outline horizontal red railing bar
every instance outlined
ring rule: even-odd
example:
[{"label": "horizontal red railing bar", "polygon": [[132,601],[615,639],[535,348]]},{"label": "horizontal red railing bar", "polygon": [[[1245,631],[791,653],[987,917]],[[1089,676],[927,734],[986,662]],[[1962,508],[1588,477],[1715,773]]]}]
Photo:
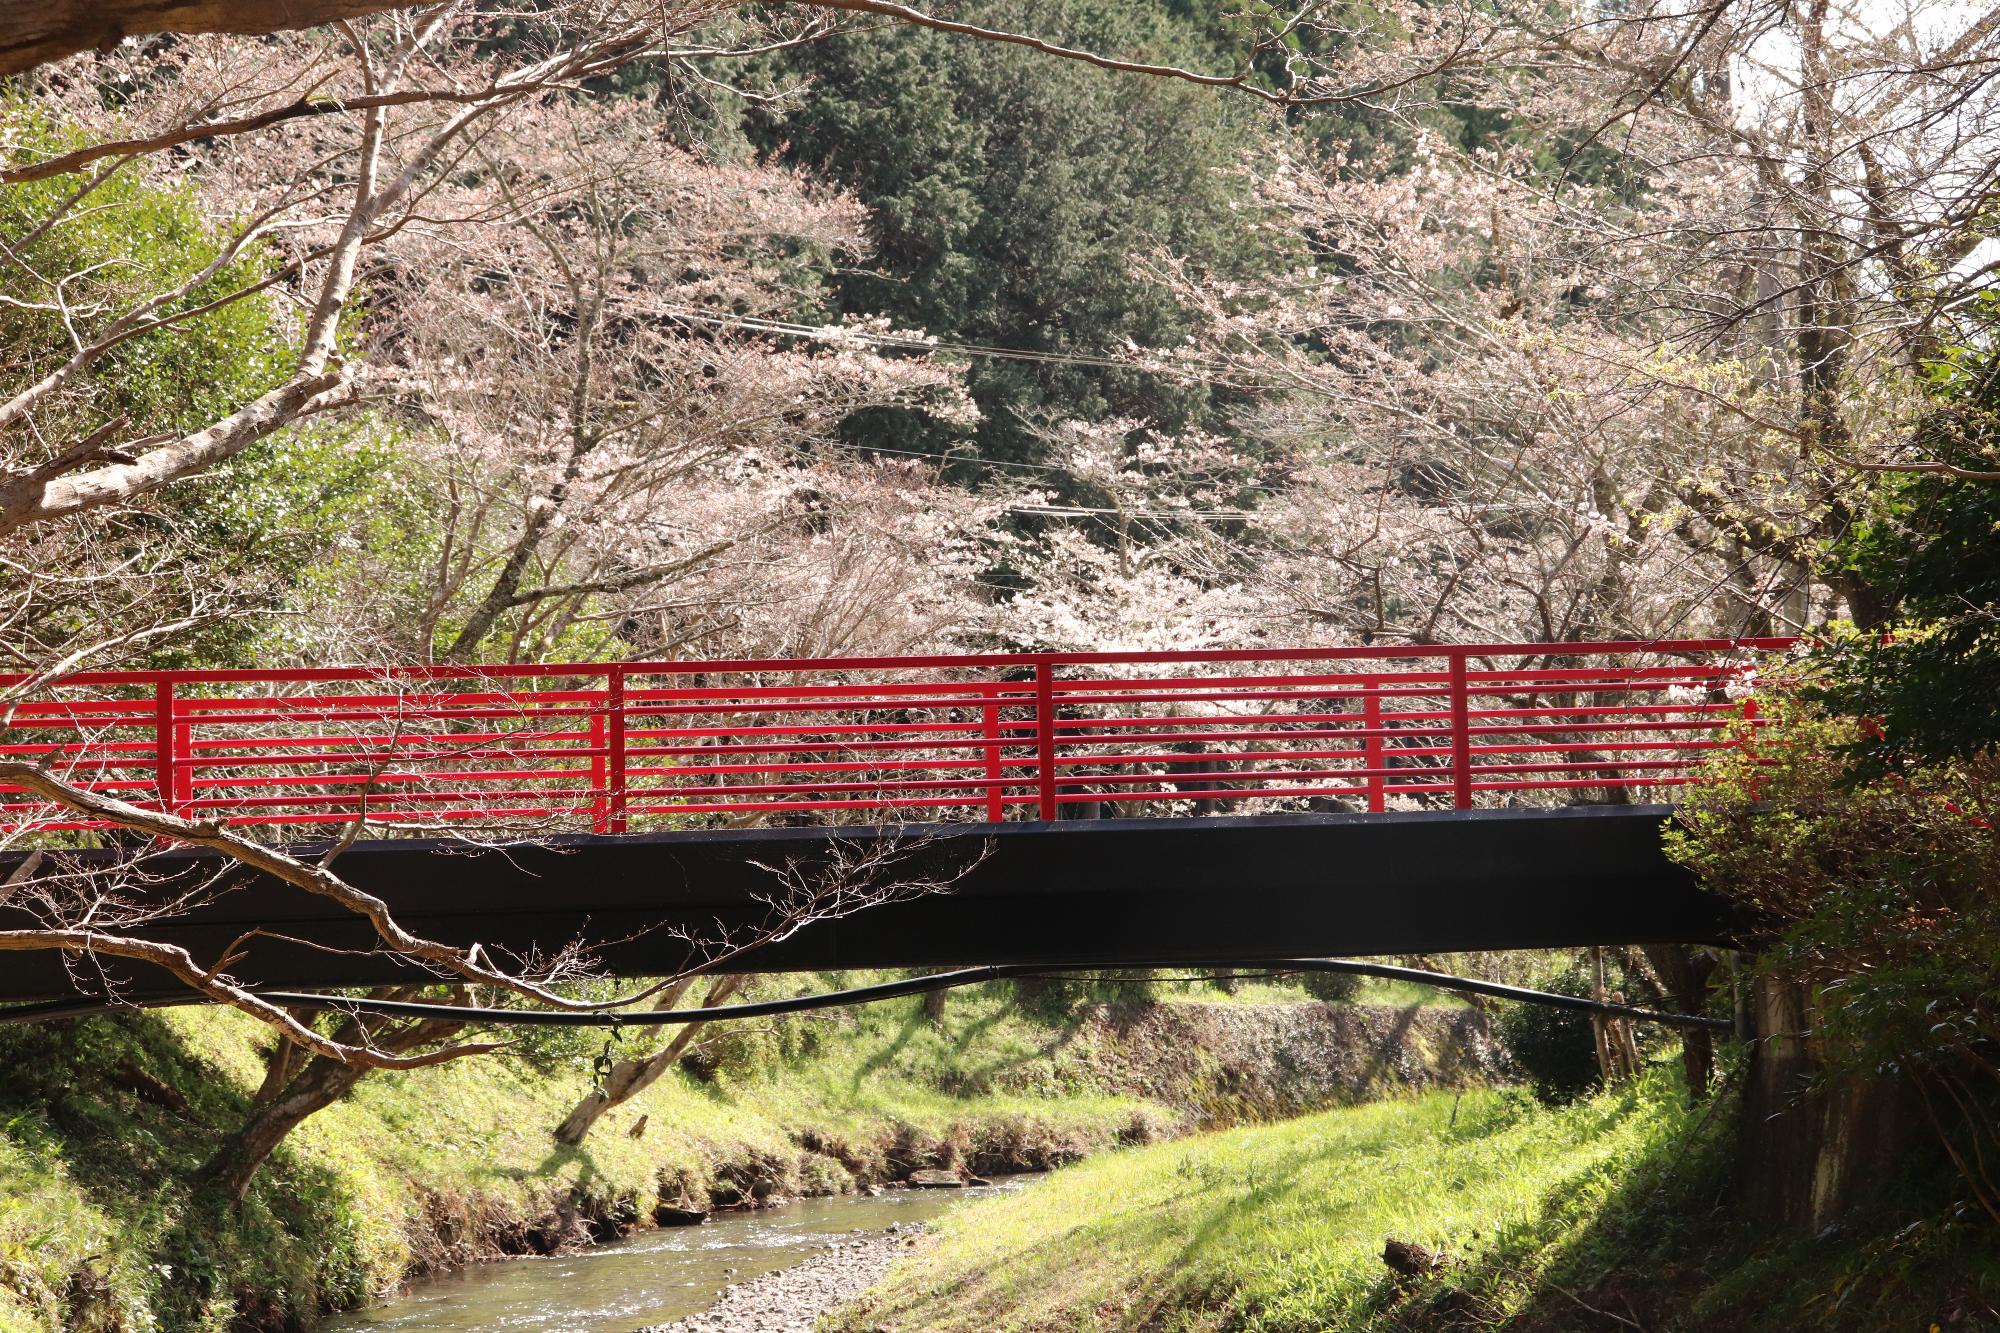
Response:
[{"label": "horizontal red railing bar", "polygon": [[[1447,670],[1394,673],[1351,673],[1281,676],[1264,675],[1225,677],[1212,676],[1057,679],[1058,693],[1084,689],[1126,692],[1179,687],[1253,690],[1268,689],[1284,694],[1330,693],[1338,697],[1370,693],[1435,694],[1448,685],[1450,674]],[[1468,672],[1468,681],[1483,687],[1473,692],[1574,689],[1587,684],[1619,689],[1709,685],[1738,675],[1737,669],[1696,664],[1604,670]]]},{"label": "horizontal red railing bar", "polygon": [[467,751],[401,750],[318,755],[303,758],[295,754],[274,756],[234,755],[209,758],[189,758],[175,761],[176,767],[189,771],[225,772],[239,769],[281,766],[301,767],[362,766],[383,763],[407,764],[420,761],[444,761],[464,763],[486,760],[519,760],[537,758],[586,758],[605,755],[606,747],[579,746],[574,748],[532,748],[520,750],[482,749]]},{"label": "horizontal red railing bar", "polygon": [[[579,742],[539,751],[508,745],[506,753],[584,754],[603,751],[585,745],[586,731],[545,732],[414,733],[361,736],[193,737],[189,749],[216,751],[250,747],[302,747],[320,745],[438,745],[433,757],[479,753],[478,744],[539,740]],[[1472,733],[1505,732],[1720,728],[1729,724],[1720,718],[1623,721],[1629,713],[1653,717],[1684,712],[1733,713],[1738,704],[1703,704],[1616,708],[1470,710],[1471,720],[1559,715],[1578,717],[1578,722],[1471,728]],[[629,729],[629,738],[766,735],[809,737],[913,732],[972,736],[971,741],[849,741],[854,748],[908,748],[991,743],[980,739],[977,720],[933,723],[811,724],[789,727]],[[1055,724],[1067,743],[1113,743],[1129,736],[1089,737],[1081,731],[1119,726],[1156,726],[1170,722],[1211,726],[1228,723],[1271,726],[1305,718],[1265,715],[1251,718],[1113,719],[1058,719]],[[1319,735],[1410,735],[1417,729],[1405,727],[1356,728],[1227,733],[1160,732],[1158,738],[1176,740],[1304,739]],[[100,743],[72,742],[62,748],[64,753],[111,751],[149,757],[154,751],[150,740]],[[317,762],[364,761],[371,753],[351,748],[345,751],[296,756]],[[1446,720],[1449,713],[1428,711],[1387,714],[1391,720]],[[292,756],[226,756],[213,762],[291,762]],[[1003,721],[1000,730],[1032,736],[1033,721]],[[50,753],[51,745],[0,746],[0,752]],[[1325,720],[1360,720],[1361,713],[1324,715]],[[715,747],[670,747],[696,754]]]},{"label": "horizontal red railing bar", "polygon": [[[392,720],[405,724],[382,728],[383,718],[366,719],[372,729],[341,726],[302,732],[296,728],[309,724],[314,719],[276,718],[264,724],[268,727],[285,727],[283,731],[219,728],[203,721],[176,716],[175,721],[206,748],[224,749],[254,744],[276,746],[347,745],[355,748],[385,743],[455,745],[533,743],[539,741],[565,741],[587,735],[592,720],[604,713],[581,716],[582,725],[568,723],[552,726],[526,725],[516,728],[465,728],[450,726],[454,719],[434,716]],[[447,730],[428,729],[441,723]]]},{"label": "horizontal red railing bar", "polygon": [[303,708],[280,710],[265,708],[252,712],[184,716],[182,720],[191,724],[206,726],[277,724],[304,722],[362,722],[379,725],[387,721],[478,721],[499,718],[516,718],[539,723],[551,717],[566,716],[586,718],[603,708],[564,705],[529,710],[495,705],[476,705],[460,709],[435,706],[424,709],[392,710],[354,708],[318,709]]},{"label": "horizontal red railing bar", "polygon": [[[713,737],[729,741],[727,745],[653,746],[652,751],[698,754],[729,748],[768,750],[839,746],[855,749],[928,748],[947,749],[998,743],[1016,746],[1029,743],[1036,731],[1034,722],[1001,722],[993,734],[982,734],[978,722],[928,725],[921,730],[916,726],[827,726],[715,728],[688,730],[629,729],[626,736],[633,739]],[[1123,722],[1146,724],[1148,719],[1063,720],[1055,725],[1065,743],[1121,743],[1136,733],[1088,734],[1084,728]],[[1418,729],[1348,729],[1272,731],[1271,735],[1306,740],[1316,735],[1409,734]],[[859,739],[838,741],[823,738],[844,735],[864,737],[884,733],[916,732],[920,738],[908,741]],[[1202,739],[1200,733],[1162,732],[1156,738],[1166,740]],[[771,745],[742,745],[736,737],[771,737]],[[1259,733],[1215,733],[1212,739],[1238,739]],[[1267,726],[1280,719],[1261,718],[1244,720]],[[1190,725],[1205,725],[1212,720],[1184,719]]]},{"label": "horizontal red railing bar", "polygon": [[178,696],[183,711],[225,719],[236,709],[254,708],[281,711],[334,708],[359,710],[373,714],[391,714],[431,707],[513,707],[550,711],[580,704],[601,706],[607,698],[605,689],[566,691],[413,692],[374,694],[284,694],[241,696]]},{"label": "horizontal red railing bar", "polygon": [[[589,717],[606,711],[602,696],[553,705],[530,700],[519,703],[438,699],[377,707],[312,699],[281,710],[265,700],[183,700],[183,704],[203,703],[209,707],[186,710],[181,720],[202,726],[269,724],[293,721],[475,720],[504,717],[540,721],[553,717]],[[872,709],[867,701],[835,696],[803,701],[741,695],[714,704],[629,701],[624,711],[634,716],[680,713],[747,713],[793,711],[897,711],[977,708],[998,702],[1003,707],[1031,707],[1032,697],[985,695],[882,700]],[[1317,691],[1242,691],[1196,694],[1180,690],[1158,695],[1096,694],[1073,688],[1085,684],[1096,691],[1102,682],[1058,682],[1057,702],[1077,706],[1153,702],[1278,702],[1327,696]],[[1640,688],[1628,682],[1597,681],[1566,684],[1560,687],[1469,689],[1474,696],[1546,693],[1633,692]],[[1333,697],[1439,698],[1443,688],[1385,686],[1343,691]],[[58,708],[12,724],[16,726],[55,726],[93,718]],[[145,712],[105,720],[106,726],[135,727],[150,724],[150,702]],[[1652,692],[1711,683],[1689,679],[1646,686]],[[1695,708],[1727,706],[1711,699],[1650,706]],[[1186,688],[1213,691],[1213,682],[1187,681]],[[1177,683],[1152,681],[1148,689]]]},{"label": "horizontal red railing bar", "polygon": [[589,769],[512,769],[432,772],[383,770],[379,772],[291,774],[253,774],[195,778],[191,783],[192,789],[203,790],[326,786],[387,785],[447,781],[454,784],[475,783],[500,783],[508,780],[589,779],[592,775]]},{"label": "horizontal red railing bar", "polygon": [[[1348,797],[1368,795],[1372,788],[1356,786],[1318,786],[1308,787],[1256,788],[1194,792],[1140,792],[1064,794],[1058,798],[1061,805],[1170,803],[1177,802],[1244,801],[1266,799],[1307,799],[1319,797]],[[1433,795],[1448,794],[1453,790],[1449,781],[1390,785],[1386,790],[1391,795]]]},{"label": "horizontal red railing bar", "polygon": [[[734,727],[662,728],[628,727],[626,734],[630,739],[691,738],[710,736],[807,736],[870,735],[886,732],[904,732],[950,734],[977,733],[983,724],[977,720],[912,723],[808,723],[786,726],[768,724]],[[1033,735],[1034,725],[1032,720],[1003,722],[1002,726]]]},{"label": "horizontal red railing bar", "polygon": [[[1696,780],[1701,765],[1742,748],[1769,723],[1730,697],[1754,678],[1747,653],[1790,647],[1791,640],[1758,638],[1505,645],[1393,645],[1174,652],[1030,653],[732,661],[78,673],[56,680],[0,679],[26,696],[0,709],[0,754],[51,764],[88,789],[236,824],[313,825],[370,817],[385,826],[579,821],[616,834],[636,818],[673,821],[725,814],[959,812],[988,817],[1054,817],[1070,807],[1112,804],[1128,810],[1335,798],[1470,806],[1476,795],[1665,789]],[[101,827],[2,787],[7,828],[53,830]]]},{"label": "horizontal red railing bar", "polygon": [[[930,772],[980,768],[986,766],[981,758],[879,764],[816,761],[794,764],[727,764],[672,766],[628,766],[627,776],[679,776],[708,777],[716,775],[799,774],[854,772]],[[1016,760],[1013,764],[1018,767],[1028,762]]]},{"label": "horizontal red railing bar", "polygon": [[[1746,637],[1685,640],[1612,640],[1559,643],[1435,645],[1372,645],[1336,647],[1103,652],[991,653],[785,659],[736,659],[703,661],[588,664],[527,664],[494,666],[425,664],[367,667],[203,669],[78,672],[40,683],[41,687],[99,684],[313,682],[400,679],[445,680],[486,680],[516,678],[598,678],[618,669],[626,676],[918,669],[1189,663],[1339,660],[1422,660],[1453,657],[1572,657],[1639,654],[1678,655],[1789,649],[1799,641],[1788,637]],[[0,674],[0,688],[35,681],[30,673]]]},{"label": "horizontal red railing bar", "polygon": [[240,807],[255,809],[298,808],[307,810],[333,808],[359,812],[371,808],[393,810],[404,805],[466,804],[472,802],[515,801],[530,798],[542,800],[556,796],[575,799],[569,803],[573,809],[586,809],[598,794],[586,788],[556,788],[524,787],[506,789],[383,791],[363,799],[349,793],[296,794],[234,798],[199,798],[178,803],[185,810],[207,810]]}]

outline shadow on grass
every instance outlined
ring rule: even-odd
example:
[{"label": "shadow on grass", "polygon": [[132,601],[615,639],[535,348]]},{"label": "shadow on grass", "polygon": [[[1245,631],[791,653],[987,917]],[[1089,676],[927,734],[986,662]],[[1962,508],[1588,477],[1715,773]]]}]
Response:
[{"label": "shadow on grass", "polygon": [[852,1087],[857,1092],[869,1078],[891,1065],[929,1021],[919,1006],[912,1006],[891,1040],[881,1049],[856,1066],[852,1080]]},{"label": "shadow on grass", "polygon": [[[1281,1170],[1257,1177],[1246,1191],[1212,1213],[1178,1250],[1170,1271],[1191,1276],[1200,1271],[1202,1258],[1228,1235],[1289,1204],[1306,1184],[1300,1177],[1319,1177],[1330,1162],[1358,1159],[1354,1164],[1365,1169],[1373,1150],[1401,1137],[1393,1127],[1384,1126],[1378,1133],[1334,1142],[1315,1152],[1290,1158]],[[1440,1135],[1452,1144],[1465,1144],[1492,1137],[1516,1126],[1519,1115],[1507,1111],[1454,1123]],[[1164,1299],[1154,1305],[1155,1314],[1168,1308]]]},{"label": "shadow on grass", "polygon": [[1395,1016],[1388,1030],[1375,1039],[1369,1051],[1363,1076],[1365,1088],[1377,1088],[1393,1085],[1398,1073],[1398,1060],[1402,1055],[1410,1032],[1424,1011],[1421,1005],[1412,1004],[1393,1011]]},{"label": "shadow on grass", "polygon": [[[1601,1329],[1659,1329],[1669,1309],[1686,1303],[1687,1254],[1732,1230],[1729,1194],[1733,1116],[1726,1100],[1683,1114],[1662,1110],[1670,1121],[1631,1159],[1615,1163],[1616,1182],[1608,1192],[1593,1198],[1593,1172],[1580,1172],[1545,1192],[1531,1221],[1502,1235],[1440,1279],[1411,1286],[1384,1280],[1375,1302],[1388,1327],[1439,1333],[1495,1327],[1583,1333]],[[1634,1091],[1569,1109],[1568,1116],[1591,1115],[1571,1130],[1582,1140],[1613,1132],[1633,1115],[1646,1113],[1644,1094]],[[1703,1323],[1701,1328],[1718,1333],[1726,1326]],[[1666,1095],[1679,1099],[1678,1083]]]},{"label": "shadow on grass", "polygon": [[[1740,1107],[1732,1093],[1688,1116],[1622,1168],[1616,1188],[1586,1209],[1579,1181],[1547,1195],[1540,1224],[1521,1244],[1481,1256],[1451,1283],[1482,1296],[1512,1288],[1517,1309],[1505,1327],[1523,1333],[1594,1333],[1598,1330],[1699,1330],[1703,1333],[1757,1333],[1770,1329],[1811,1329],[1818,1333],[1867,1333],[1890,1328],[1996,1329],[1990,1313],[2000,1300],[2000,1248],[1987,1225],[1953,1214],[1961,1191],[1946,1162],[1916,1158],[1869,1203],[1820,1235],[1784,1235],[1745,1213],[1739,1200],[1737,1148]],[[1483,1300],[1457,1321],[1440,1321],[1419,1297],[1395,1305],[1396,1327],[1431,1332],[1492,1327],[1493,1302]],[[1565,1226],[1562,1219],[1582,1213],[1581,1223]]]},{"label": "shadow on grass", "polygon": [[[1078,1006],[1054,1015],[1037,1015],[1038,1023],[1047,1027],[1049,1033],[1043,1041],[1025,1047],[1016,1055],[1004,1058],[996,1057],[976,1066],[967,1066],[955,1076],[956,1092],[967,1095],[978,1095],[1000,1090],[1007,1075],[1052,1059],[1059,1053],[1074,1045],[1088,1022],[1089,1014],[1086,1006]],[[997,1011],[975,1024],[967,1033],[983,1035],[986,1029],[1001,1024],[1007,1014]]]},{"label": "shadow on grass", "polygon": [[195,1056],[160,1016],[136,1013],[0,1029],[0,1131],[60,1160],[66,1174],[118,1230],[109,1253],[96,1259],[96,1276],[152,1307],[164,1328],[207,1326],[219,1305],[236,1304],[231,1329],[302,1329],[323,1309],[351,1306],[368,1296],[357,1201],[332,1171],[309,1164],[281,1144],[240,1206],[199,1181],[199,1170],[247,1116],[250,1102],[233,1081]]},{"label": "shadow on grass", "polygon": [[[1007,992],[1007,983],[987,983],[975,989],[989,1003],[985,1011],[969,1021],[954,1022],[948,1009],[944,1035],[961,1062],[935,1071],[938,1089],[948,1095],[973,1096],[994,1092],[1007,1074],[1048,1060],[1075,1042],[1087,1021],[1087,1004],[1040,1008],[1026,1015],[1036,1026],[1050,1029],[1046,1038],[1010,1056],[996,1056],[977,1065],[962,1061],[1010,1019],[1024,1016],[1019,1000]],[[920,1006],[914,1004],[890,1041],[854,1068],[850,1090],[859,1095],[866,1081],[890,1069],[931,1021]]]}]

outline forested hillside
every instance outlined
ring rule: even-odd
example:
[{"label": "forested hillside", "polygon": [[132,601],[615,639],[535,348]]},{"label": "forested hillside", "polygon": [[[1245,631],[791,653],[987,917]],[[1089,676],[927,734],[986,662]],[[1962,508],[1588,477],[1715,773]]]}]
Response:
[{"label": "forested hillside", "polygon": [[[1602,1082],[1656,1088],[1667,1043],[1637,1040],[1607,1004],[1688,1014],[1683,1091],[1741,1107],[1742,1146],[1707,1163],[1738,1224],[1828,1235],[1904,1160],[1929,1174],[1861,1229],[1989,1253],[1997,1226],[1995,740],[2000,737],[1999,7],[1941,0],[1848,11],[1821,2],[1248,4],[1204,0],[969,0],[937,12],[883,0],[202,1],[173,7],[60,0],[0,17],[0,968],[52,979],[0,1024],[20,1067],[0,1077],[0,1317],[105,1329],[284,1327],[401,1272],[383,1227],[327,1222],[355,1199],[324,1124],[364,1124],[425,1077],[478,1101],[548,1051],[516,1027],[740,1003],[746,952],[958,882],[831,826],[1078,814],[1340,816],[1365,808],[1364,767],[1381,816],[1679,800],[1667,851],[1726,909],[1743,956],[1671,942],[1461,963],[1598,1005],[1597,1023],[1520,1029],[1521,1074],[1551,1101]],[[986,685],[1042,688],[1036,736],[1003,734],[999,692],[932,707],[885,686],[840,722],[827,702],[864,673],[769,662],[966,653],[1156,653],[1336,645],[1460,652],[1457,704],[1404,688],[1419,724],[1340,714],[1370,738],[1255,786],[1318,714],[1222,692],[1213,727],[1141,698],[1133,762],[1089,792],[1005,797],[1003,748],[1062,761],[1049,659]],[[671,930],[679,976],[613,978],[600,953],[659,922],[508,948],[411,919],[349,876],[357,843],[423,837],[502,850],[588,836],[727,834],[780,825],[827,833],[823,866],[772,858],[756,918]],[[701,1015],[590,1059],[589,1097],[522,1088],[567,1167],[634,1104],[701,1117]],[[1500,700],[1475,794],[1464,672],[1568,671],[1590,643],[1694,641],[1729,674],[1661,688],[1579,676]],[[767,1062],[876,1141],[896,1137],[859,1068],[901,1040],[868,1026]],[[401,966],[403,983],[300,999],[251,974],[246,958],[270,943]],[[211,949],[187,925],[253,875],[290,906]],[[916,745],[892,726],[960,747],[931,796],[899,802],[870,776]],[[1575,1111],[1534,1213],[1619,1151]],[[211,1260],[215,1237],[305,1268],[334,1231],[378,1248],[311,1277]],[[629,710],[623,675],[577,676],[575,663],[695,663]],[[1133,1105],[1090,1102],[1070,1129],[1109,1148]],[[1983,1278],[1954,1289],[1944,1326],[1995,1316]],[[1699,710],[1704,767],[1674,768],[1678,710]],[[1270,1309],[1359,1310],[1352,1272],[1317,1306],[1258,1288]],[[1613,748],[1588,714],[1607,697],[1640,719]],[[759,795],[825,783],[764,815],[702,796]],[[893,1095],[985,1096],[924,1069]],[[627,811],[627,716],[637,765],[660,801]],[[615,1166],[623,1199],[659,1164],[634,1149]],[[1480,1319],[1545,1308],[1525,1278]],[[152,1240],[100,1251],[128,1206]],[[161,1019],[128,1006],[196,1002],[234,1011]],[[515,782],[496,811],[466,786]],[[808,1127],[778,1116],[738,1145]],[[665,791],[701,763],[717,786]]]}]

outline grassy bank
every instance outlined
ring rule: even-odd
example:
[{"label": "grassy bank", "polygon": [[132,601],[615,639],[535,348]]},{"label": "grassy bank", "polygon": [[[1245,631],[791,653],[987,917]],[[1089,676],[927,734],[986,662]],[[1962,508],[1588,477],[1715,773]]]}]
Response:
[{"label": "grassy bank", "polygon": [[[952,1215],[937,1247],[906,1262],[848,1318],[850,1327],[913,1333],[1145,1330],[1317,1333],[1321,1330],[1555,1330],[1986,1328],[1964,1314],[2000,1292],[2000,1266],[1978,1227],[1936,1211],[1938,1181],[1920,1181],[1935,1220],[1910,1226],[1910,1200],[1893,1199],[1838,1238],[1783,1243],[1730,1213],[1728,1115],[1688,1111],[1673,1080],[1661,1074],[1642,1086],[1550,1111],[1511,1093],[1429,1094],[1120,1152],[1065,1170],[1028,1192]],[[1432,1277],[1398,1277],[1382,1261],[1390,1237],[1449,1256]]]},{"label": "grassy bank", "polygon": [[[192,1173],[243,1115],[260,1073],[264,1033],[234,1014],[196,1009],[0,1031],[0,1330],[191,1330],[298,1327],[322,1308],[352,1305],[410,1275],[493,1254],[551,1249],[645,1224],[655,1203],[769,1190],[781,1195],[836,1192],[938,1164],[989,1170],[1059,1165],[1122,1143],[1142,1143],[1230,1112],[1262,1112],[1271,1086],[1300,1064],[1327,1064],[1324,1096],[1364,1096],[1395,1080],[1437,1074],[1464,1011],[1319,1010],[1317,1006],[1214,1004],[1214,1029],[1242,1046],[1245,1031],[1265,1034],[1257,1061],[1210,1057],[1192,1074],[1185,1044],[1142,1059],[1161,1022],[1203,1041],[1202,1007],[1025,1009],[1001,987],[955,995],[934,1024],[916,1000],[805,1020],[733,1027],[705,1053],[700,1075],[680,1069],[604,1119],[581,1150],[558,1150],[550,1131],[584,1090],[599,1039],[507,1057],[370,1077],[351,1099],[308,1120],[261,1175],[242,1210],[223,1205],[191,1184]],[[1294,1049],[1299,1032],[1370,1035],[1381,1050]],[[1402,1052],[1411,1033],[1428,1034],[1417,1056]]]}]

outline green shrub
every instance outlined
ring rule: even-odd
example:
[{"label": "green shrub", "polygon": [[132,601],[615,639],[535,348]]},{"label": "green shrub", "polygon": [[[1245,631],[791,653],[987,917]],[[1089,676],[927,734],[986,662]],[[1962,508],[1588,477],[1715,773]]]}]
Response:
[{"label": "green shrub", "polygon": [[[1601,1077],[1591,1020],[1587,1013],[1535,1003],[1509,1005],[1500,1015],[1500,1031],[1517,1067],[1525,1075],[1536,1098],[1549,1105],[1567,1104],[1596,1089]],[[1539,989],[1581,997],[1590,995],[1590,985],[1582,969],[1574,963],[1540,982]]]},{"label": "green shrub", "polygon": [[1797,987],[1812,998],[1815,1055],[1824,1083],[1863,1082],[1889,1075],[1906,1080],[1927,1099],[1936,1123],[1983,1206],[2000,1216],[2000,1185],[1989,1175],[2000,1108],[2000,1056],[1994,1055],[1993,1018],[2000,1006],[2000,753],[1931,762],[1910,760],[1893,773],[1853,759],[1870,729],[1781,696],[1768,700],[1764,712],[1781,723],[1757,736],[1755,766],[1740,754],[1718,764],[1712,780],[1692,790],[1668,839],[1669,854],[1735,907],[1757,939],[1756,971],[1771,984]]},{"label": "green shrub", "polygon": [[1364,986],[1364,977],[1353,973],[1312,971],[1301,973],[1297,982],[1305,992],[1320,1001],[1328,1003],[1352,1003]]},{"label": "green shrub", "polygon": [[1160,985],[1154,972],[1125,970],[1113,972],[1094,972],[1018,978],[1009,983],[1016,1005],[1023,1013],[1043,1018],[1062,1018],[1091,1003],[1126,1004],[1149,1004],[1159,998]]}]

